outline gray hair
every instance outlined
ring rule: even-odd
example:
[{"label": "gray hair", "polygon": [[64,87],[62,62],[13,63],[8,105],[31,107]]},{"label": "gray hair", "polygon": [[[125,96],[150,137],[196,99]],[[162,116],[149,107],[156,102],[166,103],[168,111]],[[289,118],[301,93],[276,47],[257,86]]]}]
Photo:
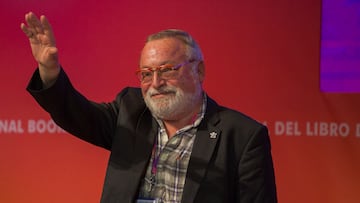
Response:
[{"label": "gray hair", "polygon": [[183,42],[187,47],[187,52],[186,54],[189,60],[192,59],[203,61],[203,55],[201,50],[198,44],[197,43],[190,34],[182,30],[176,29],[166,29],[168,30],[163,30],[157,33],[152,34],[147,37],[146,42],[149,42],[155,40],[167,38],[175,38]]}]

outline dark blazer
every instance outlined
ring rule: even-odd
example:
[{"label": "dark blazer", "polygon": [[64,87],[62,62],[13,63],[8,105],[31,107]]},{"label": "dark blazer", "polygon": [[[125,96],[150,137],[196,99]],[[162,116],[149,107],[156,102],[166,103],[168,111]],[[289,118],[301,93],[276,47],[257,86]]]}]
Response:
[{"label": "dark blazer", "polygon": [[[62,69],[59,77],[54,85],[48,89],[43,89],[38,71],[35,72],[29,84],[27,89],[36,100],[51,116],[56,123],[70,133],[81,139],[111,151],[101,199],[102,203],[130,203],[136,200],[140,183],[143,178],[150,159],[152,149],[157,132],[158,126],[144,102],[139,88],[124,88],[112,103],[95,103],[88,100],[73,88],[66,74]],[[277,202],[274,173],[269,136],[266,127],[241,113],[218,105],[215,101],[208,97],[205,116],[198,128],[187,172],[182,201],[186,203],[196,202],[201,203],[228,203],[233,202],[250,203]]]}]

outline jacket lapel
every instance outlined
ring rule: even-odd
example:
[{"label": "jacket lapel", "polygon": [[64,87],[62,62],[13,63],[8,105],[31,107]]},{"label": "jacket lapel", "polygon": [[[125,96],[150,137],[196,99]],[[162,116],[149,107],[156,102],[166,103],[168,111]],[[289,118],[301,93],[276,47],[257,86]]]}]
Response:
[{"label": "jacket lapel", "polygon": [[212,100],[208,97],[207,107],[205,116],[198,129],[192,151],[187,171],[186,180],[185,184],[182,198],[182,202],[194,202],[197,192],[203,179],[206,172],[208,163],[209,163],[221,134],[221,130],[215,127],[219,120],[218,114],[216,112],[217,108],[217,104]]},{"label": "jacket lapel", "polygon": [[156,134],[157,136],[157,130],[158,128],[156,120],[154,119],[148,109],[145,109],[142,115],[139,120],[138,124],[136,128],[136,134],[137,134],[135,142],[135,149],[134,153],[136,156],[135,160],[142,160],[147,162],[150,158],[151,154],[151,151],[154,145]]},{"label": "jacket lapel", "polygon": [[[136,131],[137,136],[136,137],[133,155],[134,155],[132,162],[133,166],[129,175],[133,175],[131,179],[133,190],[133,195],[138,194],[138,189],[139,191],[141,181],[146,171],[147,166],[149,162],[152,151],[157,133],[157,125],[156,121],[152,117],[150,112],[146,109],[141,117],[137,126]],[[133,198],[138,198],[134,196]],[[131,176],[127,177],[128,178]]]}]

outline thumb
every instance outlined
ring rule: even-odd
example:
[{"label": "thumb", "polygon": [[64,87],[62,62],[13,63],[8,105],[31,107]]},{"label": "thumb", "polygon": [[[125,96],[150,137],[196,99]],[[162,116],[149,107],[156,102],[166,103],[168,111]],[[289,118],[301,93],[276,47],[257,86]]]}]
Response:
[{"label": "thumb", "polygon": [[58,53],[58,49],[55,47],[49,47],[48,52],[50,55],[54,55]]}]

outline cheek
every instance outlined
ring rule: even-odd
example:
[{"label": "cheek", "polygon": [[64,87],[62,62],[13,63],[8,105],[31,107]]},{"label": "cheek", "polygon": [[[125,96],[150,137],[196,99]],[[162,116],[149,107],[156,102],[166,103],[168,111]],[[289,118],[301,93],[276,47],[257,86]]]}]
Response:
[{"label": "cheek", "polygon": [[143,97],[144,95],[144,98],[150,86],[149,85],[145,85],[141,84],[140,86]]},{"label": "cheek", "polygon": [[178,82],[177,86],[185,92],[195,92],[196,86],[197,88],[196,82],[193,77],[189,77],[185,79],[180,82]]}]

